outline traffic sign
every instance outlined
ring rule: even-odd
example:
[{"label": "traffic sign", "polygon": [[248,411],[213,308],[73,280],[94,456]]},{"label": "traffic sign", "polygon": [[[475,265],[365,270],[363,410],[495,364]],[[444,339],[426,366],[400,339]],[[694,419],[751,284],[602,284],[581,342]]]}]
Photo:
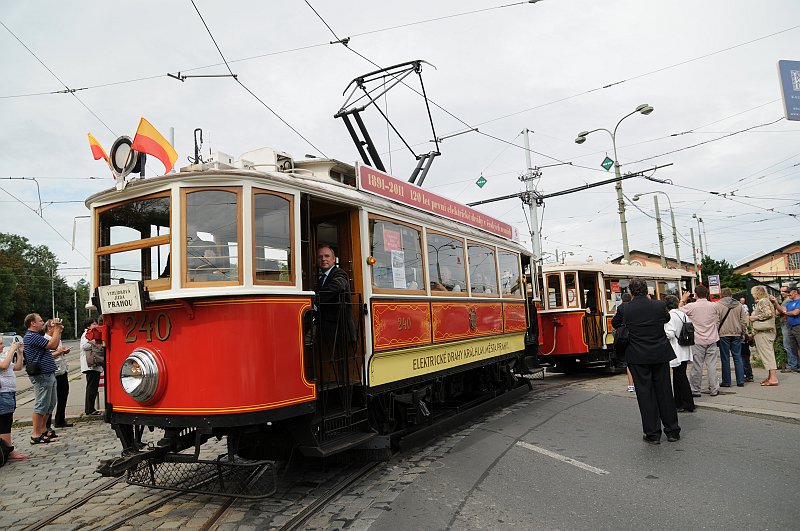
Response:
[{"label": "traffic sign", "polygon": [[720,295],[720,279],[719,275],[708,275],[709,291],[712,295]]},{"label": "traffic sign", "polygon": [[487,182],[487,181],[482,175],[475,183],[479,188],[483,188],[483,187]]},{"label": "traffic sign", "polygon": [[784,105],[786,120],[800,120],[800,61],[795,61],[779,60],[778,66]]},{"label": "traffic sign", "polygon": [[606,156],[604,160],[602,161],[601,166],[607,171],[611,168],[614,162],[614,161],[607,156]]}]

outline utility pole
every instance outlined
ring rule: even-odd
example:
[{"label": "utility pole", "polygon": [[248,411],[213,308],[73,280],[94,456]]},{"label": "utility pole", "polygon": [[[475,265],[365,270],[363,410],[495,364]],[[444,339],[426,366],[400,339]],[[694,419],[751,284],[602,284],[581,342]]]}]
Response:
[{"label": "utility pole", "polygon": [[[673,240],[675,248],[676,257],[677,265],[677,269],[682,269],[682,263],[680,255],[676,224],[675,221],[674,210],[672,207],[670,201],[670,209],[672,228],[673,236]],[[668,200],[669,202],[669,198],[667,195]]]},{"label": "utility pole", "polygon": [[667,266],[664,248],[664,236],[663,238],[661,219],[660,212],[657,195],[653,195],[656,215],[657,231],[659,243],[661,263],[661,268],[666,268]]},{"label": "utility pole", "polygon": [[698,278],[698,282],[702,283],[701,271],[697,261],[697,257],[695,244],[694,231],[690,226],[691,241],[692,243],[693,261],[695,265]]},{"label": "utility pole", "polygon": [[540,264],[542,259],[541,244],[539,236],[538,213],[539,194],[535,190],[535,180],[541,178],[541,172],[537,169],[532,167],[529,143],[528,129],[523,129],[526,163],[526,173],[519,179],[526,184],[526,193],[522,198],[523,202],[528,205],[529,209],[531,238],[533,264],[532,277],[534,300],[539,298],[537,277]]},{"label": "utility pole", "polygon": [[703,261],[704,255],[703,247],[702,234],[700,224],[703,218],[699,218],[695,213],[691,216],[697,220],[698,230],[698,234],[700,253],[701,262]]}]

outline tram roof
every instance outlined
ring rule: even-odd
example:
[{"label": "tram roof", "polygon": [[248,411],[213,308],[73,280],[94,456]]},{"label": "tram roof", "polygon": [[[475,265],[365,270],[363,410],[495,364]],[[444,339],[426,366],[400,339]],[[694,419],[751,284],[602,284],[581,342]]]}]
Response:
[{"label": "tram roof", "polygon": [[[468,238],[472,237],[530,255],[529,250],[516,241],[498,236],[463,223],[424,212],[413,207],[356,189],[354,166],[334,159],[312,159],[295,162],[295,172],[273,171],[263,171],[237,168],[229,169],[210,168],[205,165],[199,170],[192,166],[162,176],[130,179],[122,191],[114,187],[93,194],[85,200],[87,208],[102,206],[162,191],[174,184],[194,186],[206,185],[211,186],[236,185],[236,181],[258,183],[291,189],[310,194],[316,198],[340,202],[355,206],[362,206],[373,212],[414,222],[445,232],[453,232],[453,225],[458,227],[457,231]],[[338,182],[329,172],[334,169],[344,177],[345,182]]]},{"label": "tram roof", "polygon": [[660,268],[662,267],[647,267],[627,265],[603,263],[583,262],[572,262],[574,263],[556,264],[544,264],[542,268],[542,273],[568,271],[601,272],[604,276],[621,277],[633,277],[677,279],[694,276],[691,272],[683,270]]}]

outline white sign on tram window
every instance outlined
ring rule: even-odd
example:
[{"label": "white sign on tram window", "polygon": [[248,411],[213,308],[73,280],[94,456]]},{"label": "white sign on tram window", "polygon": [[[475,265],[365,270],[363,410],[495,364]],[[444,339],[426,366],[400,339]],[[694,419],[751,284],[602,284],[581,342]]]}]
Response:
[{"label": "white sign on tram window", "polygon": [[98,287],[98,294],[100,302],[100,306],[99,310],[101,314],[108,314],[138,311],[142,311],[142,304],[141,295],[138,283],[128,283]]}]

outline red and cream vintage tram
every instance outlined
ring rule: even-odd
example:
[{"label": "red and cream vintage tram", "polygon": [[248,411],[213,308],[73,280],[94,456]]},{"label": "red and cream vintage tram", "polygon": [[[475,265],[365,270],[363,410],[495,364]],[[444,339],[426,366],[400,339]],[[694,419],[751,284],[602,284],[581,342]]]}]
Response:
[{"label": "red and cream vintage tram", "polygon": [[[529,367],[537,347],[535,307],[528,297],[530,254],[514,240],[510,225],[363,165],[354,167],[329,158],[298,161],[267,148],[244,154],[235,164],[201,163],[161,177],[137,179],[87,198],[94,224],[93,238],[95,303],[102,314],[107,349],[105,418],[114,428],[124,448],[123,456],[100,466],[103,474],[116,475],[152,465],[193,447],[196,460],[200,446],[211,438],[227,437],[227,461],[275,459],[295,451],[322,457],[402,432],[426,425],[440,412],[523,385],[517,374]],[[351,291],[341,303],[340,324],[350,311],[357,326],[355,342],[340,333],[334,345],[322,345],[315,326],[316,247],[329,244],[351,281]],[[143,441],[144,429],[159,430],[157,442]]]},{"label": "red and cream vintage tram", "polygon": [[547,264],[542,267],[541,282],[542,301],[539,313],[540,323],[540,352],[539,359],[543,365],[555,366],[567,371],[591,367],[602,367],[614,372],[625,370],[624,361],[617,358],[614,351],[611,321],[627,290],[630,278],[646,278],[650,297],[661,299],[670,294],[680,297],[681,293],[694,288],[694,276],[688,271],[662,268],[609,264],[581,263],[562,264]]}]

